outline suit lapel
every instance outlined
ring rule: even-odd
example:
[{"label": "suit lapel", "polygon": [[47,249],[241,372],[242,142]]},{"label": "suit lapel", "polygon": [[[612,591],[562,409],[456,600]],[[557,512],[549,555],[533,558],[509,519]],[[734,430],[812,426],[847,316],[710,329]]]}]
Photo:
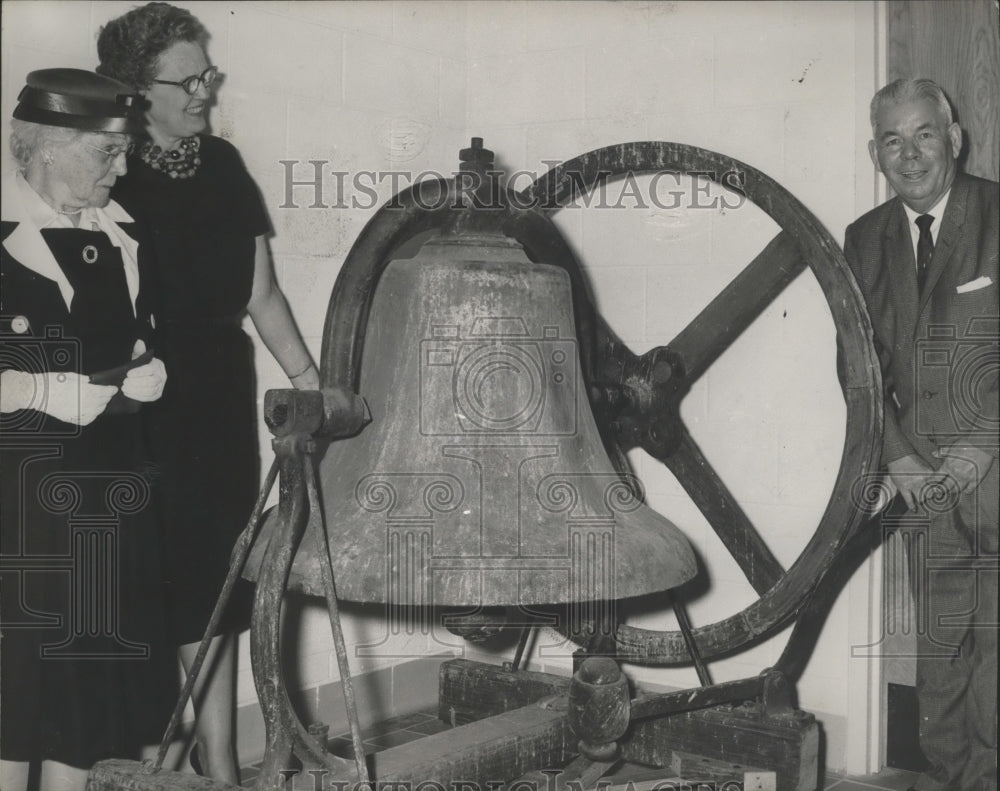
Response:
[{"label": "suit lapel", "polygon": [[[17,172],[11,172],[0,179],[0,217],[4,224],[4,233],[0,243],[13,258],[26,268],[57,284],[68,311],[71,307],[74,291],[39,230],[35,227],[23,206]],[[122,250],[126,283],[134,309],[140,285],[137,266],[138,244],[132,233],[133,218],[116,202],[111,201],[105,208],[96,210],[99,224],[115,246]],[[119,223],[129,225],[128,229],[123,228]]]},{"label": "suit lapel", "polygon": [[907,218],[900,199],[896,198],[892,210],[892,215],[887,224],[885,237],[883,243],[883,259],[886,263],[889,277],[888,290],[895,305],[899,317],[898,326],[910,333],[915,329],[918,312],[918,296],[915,261],[912,242],[907,223]]},{"label": "suit lapel", "polygon": [[948,266],[957,246],[965,220],[969,193],[968,183],[958,175],[951,188],[951,192],[941,225],[928,271],[924,290],[921,295],[918,313],[922,313],[941,275]]},{"label": "suit lapel", "polygon": [[28,223],[22,222],[17,224],[2,242],[3,246],[13,259],[23,266],[39,275],[56,283],[68,310],[72,302],[74,290],[38,230]]},{"label": "suit lapel", "polygon": [[39,275],[56,283],[69,311],[74,292],[72,287],[38,229],[31,222],[27,212],[22,205],[21,193],[17,181],[19,174],[11,171],[0,180],[0,216],[9,232],[5,232],[2,245],[9,255],[21,265]]}]

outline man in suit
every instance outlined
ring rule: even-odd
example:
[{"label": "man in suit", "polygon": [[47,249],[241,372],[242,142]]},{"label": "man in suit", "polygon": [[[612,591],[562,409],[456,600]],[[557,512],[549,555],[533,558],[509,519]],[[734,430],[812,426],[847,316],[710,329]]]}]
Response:
[{"label": "man in suit", "polygon": [[879,91],[872,100],[870,155],[897,195],[848,226],[844,251],[863,292],[872,321],[885,387],[885,427],[882,458],[891,492],[900,494],[910,509],[927,514],[927,538],[912,580],[914,595],[925,617],[918,628],[917,686],[921,748],[931,764],[912,787],[918,791],[984,791],[997,789],[997,632],[998,448],[998,228],[1000,213],[997,183],[959,173],[957,163],[963,137],[942,89],[930,80],[897,80]]}]

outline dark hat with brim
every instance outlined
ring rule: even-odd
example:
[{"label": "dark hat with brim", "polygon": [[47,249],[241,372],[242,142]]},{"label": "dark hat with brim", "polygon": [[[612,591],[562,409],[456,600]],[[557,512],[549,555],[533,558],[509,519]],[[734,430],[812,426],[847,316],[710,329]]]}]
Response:
[{"label": "dark hat with brim", "polygon": [[14,119],[52,126],[98,132],[131,133],[141,130],[142,99],[125,85],[111,78],[88,71],[69,68],[53,68],[33,71],[27,75],[26,85],[20,93],[13,114]]}]

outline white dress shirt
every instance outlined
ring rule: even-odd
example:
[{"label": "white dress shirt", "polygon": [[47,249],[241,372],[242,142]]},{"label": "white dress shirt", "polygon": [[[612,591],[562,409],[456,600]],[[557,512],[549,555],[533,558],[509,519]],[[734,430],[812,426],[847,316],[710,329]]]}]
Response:
[{"label": "white dress shirt", "polygon": [[6,174],[2,180],[2,220],[18,225],[2,244],[16,261],[32,271],[56,283],[68,310],[71,305],[74,291],[39,232],[46,228],[80,228],[105,232],[112,244],[121,251],[127,286],[134,312],[139,286],[139,277],[137,260],[138,244],[118,226],[118,222],[133,222],[132,218],[120,205],[113,201],[103,208],[88,207],[79,212],[79,225],[75,224],[70,216],[56,211],[46,203],[28,183],[20,172]]},{"label": "white dress shirt", "polygon": [[949,200],[951,188],[949,188],[946,192],[932,208],[925,212],[917,212],[909,207],[904,202],[903,206],[907,217],[915,261],[917,260],[917,252],[920,230],[915,221],[921,214],[928,214],[934,216],[930,228],[931,237],[936,247],[941,222]]}]

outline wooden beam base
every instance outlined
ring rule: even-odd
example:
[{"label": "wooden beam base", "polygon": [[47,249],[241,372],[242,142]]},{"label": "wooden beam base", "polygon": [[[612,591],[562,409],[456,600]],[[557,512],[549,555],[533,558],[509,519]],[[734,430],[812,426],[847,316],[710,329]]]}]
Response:
[{"label": "wooden beam base", "polygon": [[[622,758],[631,762],[660,767],[672,767],[675,753],[699,756],[710,760],[748,767],[761,767],[776,773],[778,791],[815,791],[819,782],[819,730],[813,714],[793,709],[780,713],[766,713],[760,703],[746,703],[741,705],[723,705],[633,722],[622,743]],[[491,716],[514,707],[527,705],[537,696],[567,694],[570,678],[550,674],[525,671],[514,671],[458,658],[441,665],[439,709],[442,719],[467,722]]]},{"label": "wooden beam base", "polygon": [[[566,698],[535,703],[375,753],[369,758],[377,782],[399,791],[399,783],[415,788],[428,780],[457,791],[464,788],[495,789],[533,770],[564,765],[575,755],[576,740],[568,726]],[[97,763],[89,774],[87,791],[240,791],[234,787],[194,775],[162,770],[153,774],[140,761],[110,760]],[[344,791],[341,778],[322,770],[301,773],[293,779],[292,788],[316,791],[329,788]]]},{"label": "wooden beam base", "polygon": [[96,763],[89,773],[85,791],[240,791],[239,787],[234,786],[196,775],[166,770],[151,772],[146,764],[136,761],[116,759],[110,759]]},{"label": "wooden beam base", "polygon": [[735,789],[743,784],[745,776],[748,772],[758,774],[766,771],[759,768],[712,759],[676,750],[672,752],[669,774],[674,777],[683,778],[689,782],[694,779],[707,784],[711,783],[714,788],[722,789],[724,788]]},{"label": "wooden beam base", "polygon": [[778,791],[814,791],[819,785],[819,728],[814,716],[799,710],[791,710],[783,714],[767,714],[758,703],[748,703],[738,706],[720,706],[634,723],[622,743],[622,754],[626,760],[657,766],[672,766],[676,751],[747,767],[761,767],[775,772]]},{"label": "wooden beam base", "polygon": [[463,659],[455,659],[441,663],[439,675],[439,716],[442,721],[453,725],[476,721],[532,704],[546,697],[569,695],[570,678],[552,674],[529,671],[508,671],[501,667]]},{"label": "wooden beam base", "polygon": [[[443,663],[440,675],[440,713],[443,720],[457,727],[370,756],[377,783],[409,784],[412,788],[431,780],[447,788],[497,788],[532,771],[565,766],[576,754],[576,738],[568,726],[566,697],[571,679],[551,674],[514,671],[461,659]],[[746,768],[761,767],[776,773],[777,791],[815,791],[818,781],[818,727],[813,716],[795,709],[780,714],[766,713],[760,703],[720,706],[633,722],[621,743],[623,759],[634,763],[669,768],[672,774],[684,775],[706,761]],[[167,771],[152,773],[144,763],[114,760],[101,762],[91,770],[86,791],[237,791],[231,786],[193,775]],[[336,788],[334,777],[300,777],[310,789]]]},{"label": "wooden beam base", "polygon": [[433,780],[449,788],[461,788],[460,783],[477,783],[479,788],[486,789],[490,783],[495,787],[519,777],[532,770],[566,764],[575,752],[576,740],[568,726],[566,700],[562,699],[548,704],[533,704],[461,726],[373,754],[377,781],[421,782]]}]

